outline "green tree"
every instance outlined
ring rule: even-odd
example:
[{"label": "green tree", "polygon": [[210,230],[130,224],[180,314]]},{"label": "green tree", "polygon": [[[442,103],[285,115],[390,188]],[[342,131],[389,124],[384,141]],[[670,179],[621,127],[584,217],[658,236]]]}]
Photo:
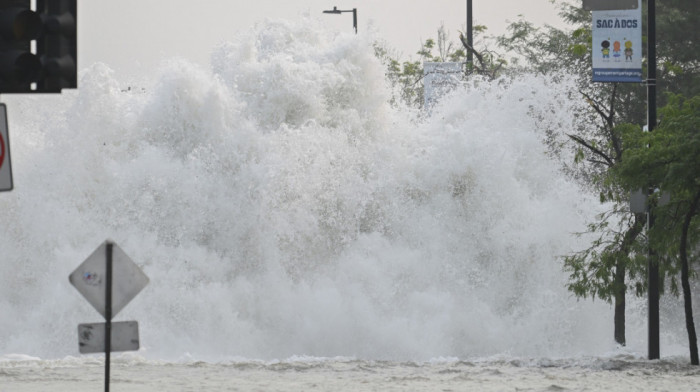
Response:
[{"label": "green tree", "polygon": [[[643,85],[614,83],[598,84],[591,83],[591,57],[592,49],[591,14],[581,8],[580,2],[559,1],[561,17],[571,26],[571,30],[562,30],[547,26],[538,28],[523,19],[510,24],[508,34],[499,38],[499,44],[515,56],[510,62],[522,70],[528,70],[556,76],[563,73],[579,75],[579,94],[589,105],[589,112],[578,115],[597,119],[597,126],[589,127],[590,122],[583,121],[579,127],[565,132],[571,142],[567,147],[554,138],[548,141],[555,154],[565,148],[575,149],[575,165],[565,164],[569,173],[585,182],[592,191],[599,194],[601,202],[609,203],[610,209],[589,224],[588,234],[594,234],[595,238],[588,248],[564,258],[564,269],[570,273],[569,289],[577,296],[599,298],[614,304],[614,338],[619,343],[625,345],[625,297],[629,285],[634,285],[636,294],[641,295],[646,291],[646,269],[643,256],[647,239],[643,232],[645,214],[634,214],[629,211],[629,190],[611,177],[611,170],[622,164],[626,145],[622,143],[622,134],[632,128],[640,129],[646,118],[646,89]],[[698,38],[697,0],[665,0],[657,9],[657,56],[659,60],[658,83],[660,91],[676,91],[696,94],[700,86],[697,54],[688,50]]]},{"label": "green tree", "polygon": [[656,0],[657,44],[657,60],[659,64],[658,79],[657,85],[661,93],[659,106],[665,106],[667,97],[679,94],[688,97],[692,97],[700,94],[700,57],[696,48],[700,39],[700,14],[697,0]]},{"label": "green tree", "polygon": [[477,39],[477,43],[482,49],[478,50],[469,46],[461,33],[457,43],[452,40],[448,32],[443,25],[437,30],[437,39],[429,38],[421,46],[420,50],[415,53],[420,57],[416,60],[409,60],[401,62],[393,52],[379,43],[375,43],[375,55],[382,61],[386,68],[386,76],[394,91],[392,103],[402,102],[412,107],[422,108],[424,103],[423,74],[423,62],[462,62],[466,64],[467,53],[471,51],[477,58],[477,63],[465,66],[465,76],[471,74],[479,74],[491,79],[496,78],[506,63],[498,54],[488,49],[487,40],[482,38],[486,30],[486,26],[478,25],[474,26],[474,34]]},{"label": "green tree", "polygon": [[[625,345],[625,299],[630,286],[638,296],[646,292],[646,248],[648,237],[644,230],[645,214],[632,214],[629,209],[629,189],[623,186],[610,173],[621,164],[627,144],[623,144],[623,135],[633,128],[640,129],[646,118],[646,87],[640,84],[590,83],[592,46],[591,13],[582,9],[580,1],[552,0],[560,5],[560,16],[571,28],[559,29],[550,26],[538,27],[522,19],[510,24],[508,34],[494,38],[498,48],[512,56],[506,61],[504,57],[489,49],[490,40],[482,36],[486,27],[480,26],[476,30],[482,39],[477,45],[483,49],[479,52],[469,46],[460,34],[463,49],[478,55],[475,64],[465,70],[492,78],[508,73],[537,72],[556,78],[564,74],[579,75],[578,97],[588,103],[588,111],[576,115],[583,120],[571,130],[544,129],[552,154],[563,156],[568,151],[574,152],[574,162],[561,162],[569,174],[582,182],[611,208],[589,224],[587,233],[596,236],[588,248],[564,258],[564,268],[571,275],[567,286],[576,296],[599,298],[614,305],[614,338],[619,343]],[[700,63],[697,52],[691,49],[700,39],[700,15],[697,11],[697,0],[657,0],[657,89],[660,93],[659,105],[664,105],[665,91],[694,96],[700,93]],[[399,89],[401,99],[415,107],[422,107],[422,61],[401,63],[390,56],[384,56],[388,77]],[[442,46],[433,40],[427,40],[418,53],[425,62],[446,58],[444,49],[456,46]],[[660,273],[664,276],[674,276],[673,264],[663,263]],[[569,143],[565,143],[557,137],[563,133]],[[446,37],[438,32],[438,42]],[[646,40],[646,22],[642,32]],[[432,54],[436,46],[440,54]],[[646,15],[646,0],[642,9]],[[676,281],[671,279],[672,290]]]},{"label": "green tree", "polygon": [[[579,4],[560,3],[560,16],[573,27],[566,31],[549,26],[537,27],[523,19],[510,24],[507,35],[498,38],[499,44],[515,56],[511,61],[522,71],[532,71],[557,77],[563,74],[579,75],[578,93],[580,98],[588,102],[589,112],[578,114],[585,119],[576,129],[568,129],[565,133],[571,143],[564,146],[555,136],[547,141],[554,153],[561,153],[563,149],[574,149],[576,161],[564,163],[568,172],[586,184],[591,191],[599,194],[601,202],[610,203],[611,208],[589,224],[587,232],[597,237],[588,248],[564,258],[565,269],[570,273],[569,289],[577,296],[599,298],[614,305],[614,338],[619,344],[626,345],[625,328],[627,278],[634,282],[638,294],[644,293],[643,274],[637,255],[645,220],[643,214],[632,214],[628,211],[628,192],[607,179],[607,172],[621,162],[623,153],[620,123],[638,121],[645,108],[639,104],[643,90],[641,86],[625,84],[591,84],[591,55],[592,49],[591,14],[581,8]],[[550,130],[551,134],[558,135],[560,130]]]},{"label": "green tree", "polygon": [[[643,133],[633,129],[627,129],[623,136],[626,146],[624,162],[617,166],[613,172],[616,181],[629,189],[641,188],[645,189],[652,183],[660,188],[652,202],[654,206],[654,225],[649,234],[650,245],[666,264],[679,265],[684,303],[686,327],[688,333],[691,363],[695,365],[699,364],[696,332],[693,317],[690,284],[690,255],[694,249],[697,256],[697,245],[700,241],[700,95],[687,99],[675,94],[670,100],[668,105],[661,110],[663,120],[657,129],[649,133]],[[670,194],[670,202],[658,206],[658,195]]]},{"label": "green tree", "polygon": [[437,31],[437,40],[430,38],[425,41],[416,53],[420,57],[416,60],[409,60],[401,62],[396,54],[379,43],[375,43],[374,47],[376,56],[382,61],[386,68],[385,74],[393,89],[392,103],[401,102],[411,107],[422,108],[424,101],[424,91],[422,82],[423,76],[423,62],[463,61],[466,57],[465,51],[459,48],[452,42],[446,28],[442,25]]}]

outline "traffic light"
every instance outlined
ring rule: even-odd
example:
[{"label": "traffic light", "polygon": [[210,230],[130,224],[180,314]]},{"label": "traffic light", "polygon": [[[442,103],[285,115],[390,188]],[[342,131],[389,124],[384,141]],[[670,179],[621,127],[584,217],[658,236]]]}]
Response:
[{"label": "traffic light", "polygon": [[77,11],[76,0],[36,0],[36,10],[31,10],[31,0],[0,0],[0,93],[60,93],[62,88],[77,88],[77,26],[76,21]]},{"label": "traffic light", "polygon": [[37,92],[53,92],[60,93],[62,88],[77,88],[77,7],[76,0],[36,0],[37,12],[43,23],[43,30],[37,41],[36,53],[40,57],[43,67],[42,77],[37,84]]},{"label": "traffic light", "polygon": [[39,57],[31,52],[31,41],[38,38],[42,29],[42,20],[35,12],[30,9],[30,0],[2,0],[0,6],[0,93],[17,92],[29,92],[31,85],[41,78],[42,65]]}]

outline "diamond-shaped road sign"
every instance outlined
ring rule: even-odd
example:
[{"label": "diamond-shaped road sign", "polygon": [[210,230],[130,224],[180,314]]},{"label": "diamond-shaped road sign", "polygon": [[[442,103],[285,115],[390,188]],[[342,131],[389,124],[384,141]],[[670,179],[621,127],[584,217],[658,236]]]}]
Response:
[{"label": "diamond-shaped road sign", "polygon": [[[106,248],[109,241],[105,241],[74,271],[69,276],[69,281],[88,301],[102,316],[106,318]],[[112,318],[131,301],[148,283],[149,279],[143,272],[117,245],[112,243]]]}]

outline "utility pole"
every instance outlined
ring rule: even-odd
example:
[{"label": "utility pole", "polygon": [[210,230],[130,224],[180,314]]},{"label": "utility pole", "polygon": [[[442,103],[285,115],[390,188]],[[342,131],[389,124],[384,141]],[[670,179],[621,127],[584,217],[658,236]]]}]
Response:
[{"label": "utility pole", "polygon": [[[659,267],[653,250],[650,245],[648,252],[648,359],[660,359],[659,329]],[[657,120],[656,105],[656,37],[655,14],[655,0],[648,0],[648,18],[647,22],[648,26],[648,52],[647,50],[648,59],[647,96],[648,130],[651,132],[655,128]],[[654,218],[652,207],[648,206],[648,231],[650,232],[653,226]],[[649,193],[654,192],[650,188]]]},{"label": "utility pole", "polygon": [[[466,31],[467,37],[467,42],[471,49],[473,46],[473,19],[472,4],[472,0],[467,0],[466,7],[467,27],[466,25],[467,33]],[[473,54],[471,50],[467,50],[467,66],[470,70],[473,63]]]}]

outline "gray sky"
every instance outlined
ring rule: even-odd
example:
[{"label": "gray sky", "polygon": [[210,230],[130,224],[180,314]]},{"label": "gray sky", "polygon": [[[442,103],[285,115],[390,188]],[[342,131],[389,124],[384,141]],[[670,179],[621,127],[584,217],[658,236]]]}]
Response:
[{"label": "gray sky", "polygon": [[[352,14],[323,15],[322,11],[336,6],[340,9],[358,8],[359,32],[363,33],[371,22],[388,44],[399,52],[404,60],[414,56],[422,41],[436,35],[437,28],[444,22],[452,38],[457,39],[459,29],[463,30],[466,24],[466,0],[248,0],[244,1],[228,0],[88,0],[79,2],[79,67],[84,68],[95,62],[104,62],[114,69],[118,75],[149,74],[163,59],[176,56],[188,59],[208,67],[209,53],[220,42],[232,39],[238,32],[246,30],[255,23],[270,18],[299,19],[303,14],[317,15],[325,25],[335,31],[352,32]],[[520,13],[528,20],[540,25],[545,23],[560,26],[561,22],[554,5],[548,0],[473,0],[474,23],[486,25],[490,34],[502,34],[508,21],[515,21]]]}]

